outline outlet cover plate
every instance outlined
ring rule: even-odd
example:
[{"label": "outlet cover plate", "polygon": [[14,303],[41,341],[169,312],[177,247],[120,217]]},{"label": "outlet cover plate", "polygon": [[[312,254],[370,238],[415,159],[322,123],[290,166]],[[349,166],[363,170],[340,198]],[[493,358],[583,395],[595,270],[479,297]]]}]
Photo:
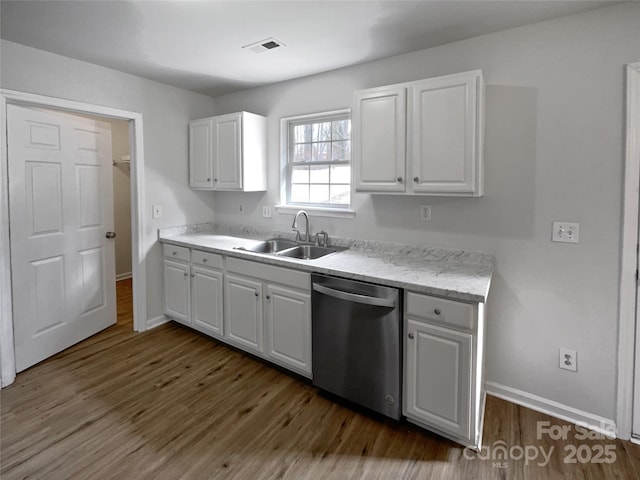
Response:
[{"label": "outlet cover plate", "polygon": [[152,218],[154,219],[161,218],[162,216],[162,207],[163,206],[155,204],[157,205],[152,205]]},{"label": "outlet cover plate", "polygon": [[575,372],[577,371],[577,352],[566,348],[559,348],[559,368]]},{"label": "outlet cover plate", "polygon": [[431,221],[431,206],[429,205],[420,205],[420,220],[424,222],[428,222]]},{"label": "outlet cover plate", "polygon": [[554,221],[552,225],[552,242],[573,243],[579,243],[579,223],[571,222]]},{"label": "outlet cover plate", "polygon": [[265,218],[272,218],[272,211],[270,206],[264,205],[262,207],[262,216]]}]

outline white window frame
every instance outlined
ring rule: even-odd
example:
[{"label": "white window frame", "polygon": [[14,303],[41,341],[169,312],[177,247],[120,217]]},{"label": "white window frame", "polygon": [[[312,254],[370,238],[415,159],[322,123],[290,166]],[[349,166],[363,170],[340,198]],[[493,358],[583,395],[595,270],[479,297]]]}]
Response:
[{"label": "white window frame", "polygon": [[[280,132],[281,161],[280,176],[280,204],[275,206],[276,210],[280,213],[295,213],[302,209],[318,216],[345,218],[353,218],[355,213],[351,208],[353,201],[352,197],[349,205],[335,205],[335,206],[311,204],[288,204],[288,188],[289,180],[288,173],[289,163],[290,141],[289,131],[291,123],[310,122],[346,116],[351,117],[351,109],[336,110],[286,117],[281,119]],[[353,193],[353,182],[351,178],[350,184],[352,195]],[[349,164],[353,167],[351,160]]]}]

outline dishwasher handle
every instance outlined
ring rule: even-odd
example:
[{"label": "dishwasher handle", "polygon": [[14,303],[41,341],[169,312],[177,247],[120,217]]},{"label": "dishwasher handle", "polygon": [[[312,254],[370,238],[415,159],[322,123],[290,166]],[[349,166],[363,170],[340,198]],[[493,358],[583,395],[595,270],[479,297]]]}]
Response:
[{"label": "dishwasher handle", "polygon": [[367,305],[393,308],[397,305],[395,299],[390,299],[370,296],[347,292],[330,288],[313,282],[313,290],[326,295],[343,300]]}]

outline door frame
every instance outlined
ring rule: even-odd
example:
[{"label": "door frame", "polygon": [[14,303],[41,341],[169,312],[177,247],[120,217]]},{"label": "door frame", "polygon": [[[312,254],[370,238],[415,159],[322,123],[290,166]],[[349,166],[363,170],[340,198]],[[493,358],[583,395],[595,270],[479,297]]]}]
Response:
[{"label": "door frame", "polygon": [[146,270],[144,240],[144,218],[143,214],[144,192],[143,117],[141,113],[123,110],[64,99],[5,89],[0,89],[0,124],[5,127],[1,129],[0,170],[0,385],[4,387],[12,383],[16,377],[13,325],[10,252],[9,217],[7,126],[7,104],[21,105],[27,107],[52,108],[73,113],[83,113],[129,121],[129,137],[131,157],[131,183],[132,276],[133,282],[133,324],[135,332],[147,330],[146,313]]},{"label": "door frame", "polygon": [[625,153],[623,210],[622,215],[619,311],[617,374],[617,394],[616,411],[617,437],[624,439],[631,439],[633,422],[635,361],[636,348],[640,353],[640,344],[636,345],[636,337],[640,332],[636,327],[636,303],[637,291],[636,270],[638,263],[638,254],[637,247],[639,240],[640,175],[640,62],[626,65],[626,142]]}]

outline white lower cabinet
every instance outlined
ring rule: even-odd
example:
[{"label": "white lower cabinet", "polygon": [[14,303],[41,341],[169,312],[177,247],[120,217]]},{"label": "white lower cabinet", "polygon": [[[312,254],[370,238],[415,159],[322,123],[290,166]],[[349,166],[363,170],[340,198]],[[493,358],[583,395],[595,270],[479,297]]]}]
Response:
[{"label": "white lower cabinet", "polygon": [[266,332],[267,336],[266,349],[267,356],[282,365],[291,367],[303,374],[311,375],[311,298],[310,293],[301,291],[280,285],[267,284],[266,301]]},{"label": "white lower cabinet", "polygon": [[263,353],[262,283],[249,278],[233,274],[227,274],[225,281],[225,328],[227,340],[241,348],[257,353]]},{"label": "white lower cabinet", "polygon": [[175,320],[212,336],[221,337],[223,333],[223,285],[222,256],[178,246],[164,245],[164,313]]},{"label": "white lower cabinet", "polygon": [[191,306],[191,316],[193,327],[206,333],[209,333],[219,337],[223,336],[223,275],[222,271],[198,266],[191,266],[192,291]]},{"label": "white lower cabinet", "polygon": [[308,273],[227,257],[227,273],[225,277],[225,337],[230,343],[264,357],[273,362],[307,377],[311,377],[311,310],[310,277]]},{"label": "white lower cabinet", "polygon": [[470,360],[472,339],[470,334],[453,331],[419,322],[408,320],[407,361],[407,387],[406,412],[439,428],[463,437],[468,438],[470,425],[469,418],[470,413],[469,409],[471,366]]},{"label": "white lower cabinet", "polygon": [[484,407],[483,354],[484,328],[483,305],[458,302],[407,292],[405,304],[405,354],[404,413],[409,420],[463,444],[480,448]]},{"label": "white lower cabinet", "polygon": [[190,276],[189,278],[190,269],[189,264],[182,263],[165,258],[164,263],[164,313],[177,321],[190,325]]}]

